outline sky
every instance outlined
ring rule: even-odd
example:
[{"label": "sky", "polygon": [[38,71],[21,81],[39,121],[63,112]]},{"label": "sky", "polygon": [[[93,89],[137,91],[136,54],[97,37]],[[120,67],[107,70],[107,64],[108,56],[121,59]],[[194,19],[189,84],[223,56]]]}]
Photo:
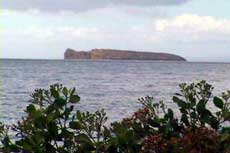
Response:
[{"label": "sky", "polygon": [[172,53],[180,55],[191,61],[201,61],[230,62],[230,0],[48,0],[0,0],[0,44],[1,54],[0,58],[21,58],[44,59],[63,59],[64,52],[68,47],[77,50],[90,50],[94,48],[105,48],[144,51]]}]

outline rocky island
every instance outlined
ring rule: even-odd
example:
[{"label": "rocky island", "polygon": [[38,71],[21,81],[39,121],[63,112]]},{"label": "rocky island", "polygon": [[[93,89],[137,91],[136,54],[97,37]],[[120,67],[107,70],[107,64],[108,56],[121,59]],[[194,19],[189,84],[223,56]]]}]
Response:
[{"label": "rocky island", "polygon": [[90,51],[76,51],[72,49],[67,49],[64,54],[64,59],[102,59],[121,60],[157,60],[176,61],[186,61],[186,59],[180,56],[172,54],[165,53],[147,52],[143,52],[124,50],[105,49],[93,49]]}]

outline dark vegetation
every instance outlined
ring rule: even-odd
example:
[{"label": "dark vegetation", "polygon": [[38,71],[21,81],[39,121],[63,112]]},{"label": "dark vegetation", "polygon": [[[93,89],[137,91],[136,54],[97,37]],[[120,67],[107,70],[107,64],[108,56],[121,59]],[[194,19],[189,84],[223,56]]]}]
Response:
[{"label": "dark vegetation", "polygon": [[[230,117],[230,91],[224,93],[220,96],[212,96],[213,87],[204,81],[194,84],[181,84],[179,93],[175,94],[172,99],[177,105],[180,112],[179,118],[175,116],[175,111],[166,107],[162,101],[155,103],[152,97],[139,98],[139,101],[143,107],[137,111],[130,117],[118,122],[111,123],[110,126],[106,126],[107,117],[105,111],[102,109],[93,113],[87,112],[75,111],[74,106],[80,101],[80,97],[76,93],[75,88],[69,89],[61,85],[56,84],[51,86],[49,90],[39,89],[33,93],[31,103],[26,109],[26,117],[22,118],[17,124],[9,126],[1,124],[0,128],[1,152],[46,153],[70,153],[74,152],[79,153],[230,153],[230,129],[229,125]],[[208,103],[212,104],[216,109],[208,109]],[[16,135],[9,136],[9,132]]]}]

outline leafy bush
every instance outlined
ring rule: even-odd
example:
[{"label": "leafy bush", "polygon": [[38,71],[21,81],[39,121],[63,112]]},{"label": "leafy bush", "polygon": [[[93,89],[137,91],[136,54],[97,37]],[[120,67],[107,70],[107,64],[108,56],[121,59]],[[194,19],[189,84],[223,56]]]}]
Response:
[{"label": "leafy bush", "polygon": [[[230,129],[229,125],[230,117],[230,91],[224,93],[220,96],[212,96],[213,87],[205,81],[196,83],[180,85],[180,92],[175,94],[172,99],[175,104],[177,104],[180,113],[179,117],[175,117],[175,111],[166,107],[163,101],[155,103],[152,97],[139,98],[139,101],[143,107],[134,113],[131,117],[123,119],[122,121],[112,123],[108,126],[106,126],[107,117],[105,111],[102,109],[95,112],[84,112],[74,109],[75,104],[81,100],[74,88],[70,89],[58,84],[52,85],[48,90],[42,89],[35,90],[31,97],[31,104],[25,109],[26,117],[23,118],[14,125],[8,126],[1,123],[0,126],[1,152],[21,152],[26,153],[28,152],[41,153],[45,152],[50,153],[141,153],[220,153],[230,153]],[[211,103],[217,108],[211,110],[206,107]]]}]

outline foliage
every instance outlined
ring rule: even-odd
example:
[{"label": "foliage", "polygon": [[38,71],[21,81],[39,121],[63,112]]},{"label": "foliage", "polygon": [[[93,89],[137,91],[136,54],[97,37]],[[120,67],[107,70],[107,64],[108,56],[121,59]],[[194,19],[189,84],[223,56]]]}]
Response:
[{"label": "foliage", "polygon": [[[42,89],[37,89],[31,96],[31,103],[25,110],[26,116],[12,126],[8,126],[1,123],[0,126],[1,152],[21,152],[25,153],[29,152],[40,153],[46,152],[51,153],[143,153],[195,153],[199,152],[206,153],[230,153],[230,129],[229,125],[230,119],[230,90],[224,93],[220,96],[212,96],[213,87],[205,81],[201,81],[197,83],[187,84],[185,83],[180,85],[180,93],[176,93],[171,100],[177,105],[180,112],[179,118],[175,116],[175,110],[166,107],[163,101],[155,103],[153,97],[149,97],[140,98],[139,101],[143,107],[136,111],[132,116],[121,121],[114,122],[109,125],[107,123],[107,117],[105,111],[102,109],[95,112],[82,112],[73,107],[81,100],[74,88],[69,89],[59,84],[51,85],[48,90]],[[210,104],[214,105],[215,109],[209,109]]]}]

